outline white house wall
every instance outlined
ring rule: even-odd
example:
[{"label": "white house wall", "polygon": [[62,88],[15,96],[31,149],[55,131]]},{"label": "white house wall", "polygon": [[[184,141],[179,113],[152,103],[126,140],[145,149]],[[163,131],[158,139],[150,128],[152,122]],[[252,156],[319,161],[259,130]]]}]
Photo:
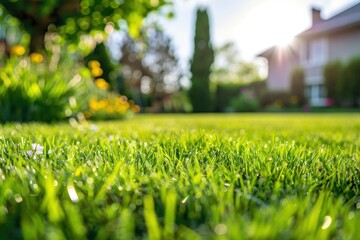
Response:
[{"label": "white house wall", "polygon": [[291,73],[293,69],[297,64],[297,58],[292,51],[291,53],[288,49],[277,48],[279,49],[274,50],[274,53],[270,59],[268,59],[268,77],[267,86],[269,90],[280,91],[286,91],[290,90],[290,81]]},{"label": "white house wall", "polygon": [[349,30],[336,33],[329,36],[329,60],[337,60],[348,61],[351,57],[360,56],[360,27],[356,28],[358,29],[351,29]]},{"label": "white house wall", "polygon": [[[317,106],[322,106],[331,104],[331,99],[327,99],[326,89],[324,85],[323,72],[323,68],[329,61],[339,60],[345,63],[352,58],[360,55],[360,2],[358,4],[349,9],[344,11],[329,19],[323,20],[315,19],[311,28],[303,32],[298,35],[295,42],[291,47],[292,51],[286,51],[278,47],[270,48],[258,56],[268,58],[268,78],[267,85],[268,89],[272,91],[281,90],[286,91],[290,90],[291,84],[291,73],[294,67],[300,65],[304,70],[305,75],[306,93],[310,105]],[[320,14],[317,10],[315,14]]]}]

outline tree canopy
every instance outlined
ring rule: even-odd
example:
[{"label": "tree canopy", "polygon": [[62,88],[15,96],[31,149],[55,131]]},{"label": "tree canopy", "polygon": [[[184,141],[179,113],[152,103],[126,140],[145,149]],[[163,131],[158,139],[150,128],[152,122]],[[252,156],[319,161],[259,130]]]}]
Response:
[{"label": "tree canopy", "polygon": [[210,78],[212,83],[217,84],[248,84],[248,83],[261,80],[258,67],[254,63],[248,62],[239,58],[240,55],[234,43],[229,42],[219,48],[215,49],[215,61],[213,65],[211,74]]},{"label": "tree canopy", "polygon": [[[180,89],[179,79],[182,73],[179,69],[178,60],[175,55],[173,49],[170,39],[156,24],[151,24],[141,29],[139,38],[135,39],[127,35],[122,42],[120,63],[123,69],[124,76],[131,91],[134,99],[140,101],[139,95],[146,94],[150,99],[152,108],[156,111],[162,111],[164,100],[173,93]],[[137,102],[138,104],[142,104],[141,102]]]},{"label": "tree canopy", "polygon": [[44,47],[44,39],[45,33],[49,30],[58,32],[70,39],[76,39],[83,34],[90,34],[96,31],[106,31],[106,26],[110,25],[116,29],[120,28],[122,24],[120,20],[124,20],[127,24],[129,33],[135,37],[141,26],[142,19],[149,13],[157,10],[162,6],[170,3],[170,0],[75,0],[2,0],[0,4],[7,13],[18,19],[25,31],[30,34],[30,51],[35,51]]}]

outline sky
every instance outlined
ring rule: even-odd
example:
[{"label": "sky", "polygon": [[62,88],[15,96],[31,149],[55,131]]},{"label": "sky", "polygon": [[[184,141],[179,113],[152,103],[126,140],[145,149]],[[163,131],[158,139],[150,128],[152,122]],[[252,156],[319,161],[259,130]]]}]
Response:
[{"label": "sky", "polygon": [[311,26],[311,7],[315,7],[322,10],[322,17],[326,19],[359,2],[359,0],[174,0],[175,17],[171,20],[159,19],[165,31],[172,39],[175,51],[185,69],[193,52],[193,41],[196,10],[199,7],[207,7],[210,18],[212,43],[215,47],[219,47],[226,43],[231,42],[235,43],[242,59],[261,63],[255,56],[270,47],[288,42],[294,36]]}]

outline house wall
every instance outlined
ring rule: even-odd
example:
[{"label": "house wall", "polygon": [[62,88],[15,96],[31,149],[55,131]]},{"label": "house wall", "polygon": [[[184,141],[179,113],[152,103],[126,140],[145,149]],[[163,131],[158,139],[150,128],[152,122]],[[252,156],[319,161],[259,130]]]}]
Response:
[{"label": "house wall", "polygon": [[308,99],[310,105],[315,106],[322,106],[326,105],[326,94],[322,74],[323,76],[323,68],[325,64],[329,61],[329,40],[327,35],[320,35],[305,39],[301,39],[299,48],[300,58],[300,65],[303,67],[305,75],[305,84],[306,86],[305,93]]},{"label": "house wall", "polygon": [[355,56],[360,56],[360,25],[356,28],[348,29],[348,30],[340,32],[338,32],[329,36],[329,60],[336,60],[347,61],[351,58]]},{"label": "house wall", "polygon": [[[300,65],[304,68],[305,74],[306,94],[308,97],[310,104],[314,106],[322,106],[326,105],[326,92],[323,77],[323,69],[326,63],[330,61],[339,60],[345,62],[355,56],[360,56],[360,26],[356,26],[345,30],[327,34],[319,35],[313,38],[303,39],[300,49]],[[324,51],[317,52],[315,48],[310,47],[312,43],[317,41],[322,41],[321,48],[322,46]],[[323,56],[318,59],[311,59],[310,52],[314,52],[311,56],[317,56],[321,53]]]},{"label": "house wall", "polygon": [[268,59],[268,74],[267,87],[269,90],[280,91],[286,91],[290,90],[290,81],[291,73],[294,67],[298,64],[298,60],[296,54],[288,48],[276,48],[270,59]]},{"label": "house wall", "polygon": [[[322,73],[324,65],[329,61],[328,52],[329,54],[328,38],[323,36],[317,36],[319,37],[303,40],[301,42],[301,47],[299,48],[300,56],[300,66],[304,69],[305,75],[305,83],[309,85],[314,84],[322,84]],[[311,47],[312,43],[321,41],[321,43],[322,51],[318,52],[320,50],[316,47]]]},{"label": "house wall", "polygon": [[[306,92],[310,105],[317,106],[324,106],[331,102],[326,97],[326,89],[324,85],[323,72],[323,67],[330,61],[338,60],[346,62],[351,58],[356,56],[360,56],[360,27],[359,23],[360,3],[351,8],[342,12],[331,18],[327,26],[314,26],[303,34],[298,35],[295,43],[292,47],[293,51],[285,51],[279,48],[270,49],[259,55],[268,59],[268,77],[267,86],[269,90],[290,90],[291,84],[291,72],[295,66],[299,65],[304,68],[305,76]],[[342,26],[344,22],[352,22],[351,25]],[[341,30],[333,32],[335,28],[339,29],[341,24]],[[322,32],[318,30],[325,27]],[[324,32],[328,28],[329,32]]]}]

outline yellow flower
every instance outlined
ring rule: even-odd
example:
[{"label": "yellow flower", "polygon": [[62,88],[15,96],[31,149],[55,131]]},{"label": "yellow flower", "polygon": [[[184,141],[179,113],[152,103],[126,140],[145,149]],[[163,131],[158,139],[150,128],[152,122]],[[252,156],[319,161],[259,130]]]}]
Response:
[{"label": "yellow flower", "polygon": [[88,66],[90,69],[99,68],[100,68],[100,63],[96,60],[92,60],[88,62]]},{"label": "yellow flower", "polygon": [[141,109],[140,106],[136,105],[133,105],[131,108],[133,112],[137,113],[140,112]]},{"label": "yellow flower", "polygon": [[17,56],[21,56],[25,54],[25,48],[23,46],[19,45],[15,45],[11,47],[10,51],[11,55]]},{"label": "yellow flower", "polygon": [[121,105],[122,103],[121,99],[119,98],[115,98],[114,101],[114,105],[117,106]]},{"label": "yellow flower", "polygon": [[114,107],[110,105],[106,107],[105,110],[107,113],[114,113],[115,111]]},{"label": "yellow flower", "polygon": [[90,110],[95,111],[99,110],[98,109],[98,103],[96,99],[91,99],[89,102],[89,106]]},{"label": "yellow flower", "polygon": [[91,75],[94,77],[98,77],[102,75],[103,74],[103,70],[99,67],[94,67],[96,68],[92,68],[91,71]]},{"label": "yellow flower", "polygon": [[103,99],[98,102],[100,110],[101,109],[102,109],[108,106],[109,105],[109,101],[107,99]]},{"label": "yellow flower", "polygon": [[43,60],[43,55],[39,53],[33,52],[35,53],[31,53],[30,56],[30,58],[31,62],[37,64],[42,62]]},{"label": "yellow flower", "polygon": [[117,108],[118,112],[121,113],[125,113],[129,107],[129,105],[128,104],[124,104],[118,107]]},{"label": "yellow flower", "polygon": [[275,102],[275,106],[279,108],[281,108],[283,105],[283,101],[279,99],[278,98]]},{"label": "yellow flower", "polygon": [[105,90],[109,88],[110,86],[108,82],[106,82],[103,78],[99,78],[95,80],[95,85],[100,89]]},{"label": "yellow flower", "polygon": [[292,95],[290,100],[292,104],[297,104],[298,102],[299,101],[297,96],[293,95]]}]

